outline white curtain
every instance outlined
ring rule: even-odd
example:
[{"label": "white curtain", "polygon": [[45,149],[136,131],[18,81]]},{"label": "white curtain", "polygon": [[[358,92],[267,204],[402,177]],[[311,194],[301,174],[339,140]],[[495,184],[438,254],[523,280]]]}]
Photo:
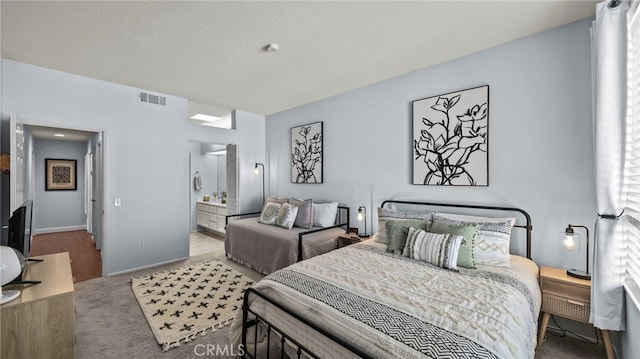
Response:
[{"label": "white curtain", "polygon": [[594,267],[592,276],[591,313],[590,321],[598,328],[609,330],[624,330],[624,297],[623,286],[625,271],[623,260],[622,214],[625,200],[624,176],[627,88],[626,56],[627,52],[627,2],[621,2],[614,7],[609,0],[596,4],[596,17],[591,30],[592,46],[593,112],[597,208],[598,214],[595,231]]}]

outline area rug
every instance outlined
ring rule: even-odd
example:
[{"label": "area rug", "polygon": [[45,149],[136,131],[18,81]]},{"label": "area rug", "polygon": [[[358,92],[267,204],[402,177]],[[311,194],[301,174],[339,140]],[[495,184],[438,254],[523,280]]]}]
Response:
[{"label": "area rug", "polygon": [[233,319],[237,310],[242,304],[243,294],[246,289],[253,284],[253,280],[220,262],[212,261],[174,269],[132,279],[132,289],[158,343],[162,346],[164,351],[177,347],[182,343],[190,341],[200,335],[206,335],[208,331],[212,332],[230,323]]}]

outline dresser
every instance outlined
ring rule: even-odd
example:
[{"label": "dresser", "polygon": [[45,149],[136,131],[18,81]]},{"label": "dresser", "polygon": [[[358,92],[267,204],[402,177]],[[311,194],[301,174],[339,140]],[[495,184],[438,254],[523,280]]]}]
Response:
[{"label": "dresser", "polygon": [[197,225],[201,226],[210,230],[225,234],[225,219],[228,212],[225,204],[218,202],[210,202],[198,201],[196,205],[197,207]]},{"label": "dresser", "polygon": [[20,289],[22,293],[18,298],[1,306],[1,358],[74,358],[74,289],[69,256],[68,252],[36,257],[43,262],[28,262],[23,280],[41,280],[41,284],[9,286],[5,289]]}]

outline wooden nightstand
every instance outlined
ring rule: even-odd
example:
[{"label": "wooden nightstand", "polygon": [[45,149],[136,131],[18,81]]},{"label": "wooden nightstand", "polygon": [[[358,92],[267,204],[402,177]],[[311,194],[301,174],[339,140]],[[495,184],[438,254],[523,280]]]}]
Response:
[{"label": "wooden nightstand", "polygon": [[[572,277],[566,274],[566,270],[542,266],[540,270],[540,286],[542,293],[542,304],[541,311],[543,315],[538,338],[538,347],[542,346],[551,314],[585,323],[589,323],[590,309],[590,303],[591,281]],[[607,357],[609,359],[613,359],[613,352],[609,332],[608,330],[601,330],[602,335]]]},{"label": "wooden nightstand", "polygon": [[337,239],[338,243],[338,248],[341,248],[352,244],[359,243],[363,239],[355,235],[345,233],[345,234],[340,235]]}]

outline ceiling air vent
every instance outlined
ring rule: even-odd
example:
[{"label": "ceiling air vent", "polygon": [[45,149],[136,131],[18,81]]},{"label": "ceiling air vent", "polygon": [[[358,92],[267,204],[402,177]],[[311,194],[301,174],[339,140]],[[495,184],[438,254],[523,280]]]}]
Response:
[{"label": "ceiling air vent", "polygon": [[142,102],[158,105],[166,106],[166,97],[152,94],[144,92],[140,92],[139,95],[139,101]]}]

